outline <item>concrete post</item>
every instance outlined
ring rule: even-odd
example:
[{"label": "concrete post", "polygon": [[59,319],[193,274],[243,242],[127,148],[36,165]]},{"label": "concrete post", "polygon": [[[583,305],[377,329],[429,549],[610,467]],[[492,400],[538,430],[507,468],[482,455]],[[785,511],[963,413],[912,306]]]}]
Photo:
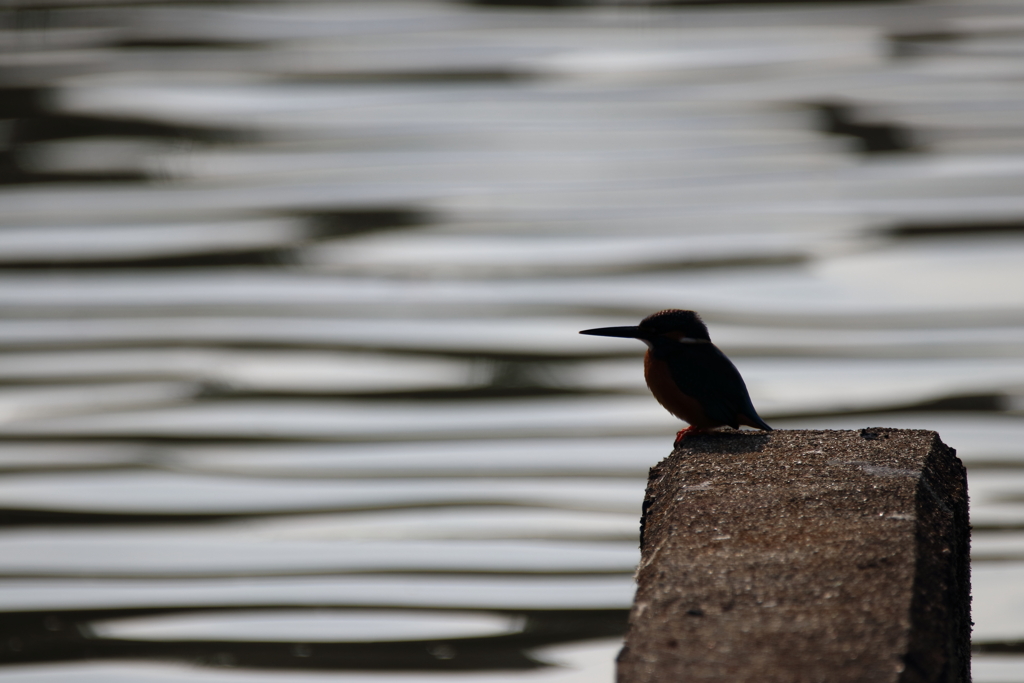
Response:
[{"label": "concrete post", "polygon": [[820,431],[728,432],[686,437],[682,446],[651,470],[643,514],[638,589],[618,667],[618,683],[673,683],[687,681],[779,683],[969,682],[970,629],[969,527],[965,470],[953,451],[931,431],[874,428],[857,431]]}]

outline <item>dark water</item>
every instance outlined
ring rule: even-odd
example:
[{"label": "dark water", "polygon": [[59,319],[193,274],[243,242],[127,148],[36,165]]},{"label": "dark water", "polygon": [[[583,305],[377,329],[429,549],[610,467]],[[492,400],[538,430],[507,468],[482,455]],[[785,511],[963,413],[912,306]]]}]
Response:
[{"label": "dark water", "polygon": [[9,2],[0,17],[0,680],[13,682],[446,681],[609,682],[633,588],[640,504],[648,468],[669,452],[677,424],[645,392],[634,341],[579,337],[580,328],[632,323],[662,307],[696,308],[745,376],[758,411],[775,427],[859,428],[878,425],[935,428],[969,465],[974,539],[975,682],[1024,681],[1024,93],[1024,6],[1012,3],[700,6],[579,5],[554,7],[442,2]]}]

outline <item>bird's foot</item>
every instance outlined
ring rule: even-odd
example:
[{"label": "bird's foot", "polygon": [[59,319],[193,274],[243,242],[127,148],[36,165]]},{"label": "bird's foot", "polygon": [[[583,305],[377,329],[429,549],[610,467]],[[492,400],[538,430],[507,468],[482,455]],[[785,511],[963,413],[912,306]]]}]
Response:
[{"label": "bird's foot", "polygon": [[696,428],[698,427],[690,426],[677,432],[675,440],[673,444],[674,448],[678,448],[686,436],[705,433],[707,430]]}]

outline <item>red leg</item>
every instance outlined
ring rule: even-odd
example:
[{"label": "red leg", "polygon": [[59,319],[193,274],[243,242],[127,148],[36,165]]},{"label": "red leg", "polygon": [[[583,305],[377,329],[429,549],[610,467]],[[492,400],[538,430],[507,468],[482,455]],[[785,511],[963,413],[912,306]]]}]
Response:
[{"label": "red leg", "polygon": [[692,425],[679,431],[676,436],[674,443],[674,448],[679,447],[684,438],[688,435],[704,433],[707,430],[698,429]]}]

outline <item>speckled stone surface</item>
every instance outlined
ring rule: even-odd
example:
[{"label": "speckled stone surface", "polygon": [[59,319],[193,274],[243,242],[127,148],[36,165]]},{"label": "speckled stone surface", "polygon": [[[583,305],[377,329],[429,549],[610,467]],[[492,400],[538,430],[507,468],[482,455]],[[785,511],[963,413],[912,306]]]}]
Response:
[{"label": "speckled stone surface", "polygon": [[932,431],[873,428],[856,431],[779,430],[770,433],[725,432],[687,437],[680,448],[651,470],[644,509],[638,587],[625,645],[619,657],[618,683],[671,683],[687,681],[818,683],[969,682],[970,628],[969,527],[965,470],[953,451]]}]

